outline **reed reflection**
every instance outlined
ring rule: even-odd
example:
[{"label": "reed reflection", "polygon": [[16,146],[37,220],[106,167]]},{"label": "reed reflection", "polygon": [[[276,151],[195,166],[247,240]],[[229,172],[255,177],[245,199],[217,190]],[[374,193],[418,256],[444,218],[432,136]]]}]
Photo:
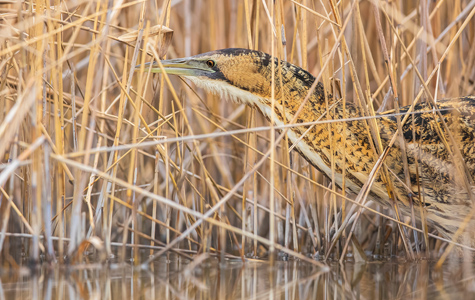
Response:
[{"label": "reed reflection", "polygon": [[283,299],[287,300],[302,299],[449,299],[459,298],[473,299],[475,288],[474,277],[464,271],[461,263],[454,261],[448,262],[440,272],[433,268],[434,263],[425,261],[407,263],[403,262],[383,262],[332,264],[330,272],[322,272],[306,263],[294,261],[278,262],[272,267],[265,261],[249,261],[244,264],[238,261],[229,261],[223,264],[213,258],[205,258],[197,265],[182,259],[170,257],[159,260],[148,270],[134,271],[133,266],[115,264],[51,269],[45,266],[37,271],[22,267],[15,271],[0,274],[0,299],[168,299]]}]

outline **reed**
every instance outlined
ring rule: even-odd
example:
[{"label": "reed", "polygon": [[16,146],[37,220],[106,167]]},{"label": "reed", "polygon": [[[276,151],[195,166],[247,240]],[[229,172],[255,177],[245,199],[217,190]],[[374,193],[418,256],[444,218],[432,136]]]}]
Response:
[{"label": "reed", "polygon": [[[93,251],[101,261],[115,256],[122,261],[132,257],[135,265],[145,265],[171,251],[198,263],[210,256],[217,256],[223,263],[226,258],[265,258],[270,253],[278,253],[280,258],[293,257],[323,267],[315,258],[360,260],[404,255],[411,259],[439,256],[455,242],[442,239],[424,223],[415,223],[415,216],[395,217],[391,208],[383,208],[367,199],[367,194],[349,195],[334,185],[289,148],[287,140],[260,115],[248,108],[205,93],[177,77],[134,71],[135,66],[157,59],[182,57],[222,48],[236,47],[258,49],[300,66],[321,77],[325,87],[342,96],[345,103],[363,99],[371,134],[377,137],[376,112],[411,104],[423,98],[437,99],[473,94],[475,75],[475,1],[354,1],[266,0],[220,1],[210,0],[56,1],[5,1],[0,7],[1,22],[0,33],[0,259],[2,267],[16,268],[21,259],[21,249],[32,261],[69,262],[80,263]],[[380,162],[379,171],[390,177],[390,171]],[[318,122],[327,122],[330,132],[334,121],[324,118]],[[399,125],[411,119],[408,115],[397,120]],[[331,142],[333,148],[339,147],[336,140]]]}]

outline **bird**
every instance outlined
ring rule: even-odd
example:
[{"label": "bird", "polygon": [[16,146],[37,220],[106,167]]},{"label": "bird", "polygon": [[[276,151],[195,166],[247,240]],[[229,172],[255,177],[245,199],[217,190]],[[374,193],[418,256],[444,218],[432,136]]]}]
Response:
[{"label": "bird", "polygon": [[[429,226],[437,230],[441,236],[469,247],[475,247],[475,221],[470,214],[475,207],[473,202],[475,173],[475,97],[470,96],[439,100],[435,106],[426,102],[411,106],[401,107],[397,110],[375,113],[374,119],[379,136],[371,136],[362,106],[349,101],[342,101],[325,89],[322,82],[315,83],[316,78],[307,71],[295,65],[259,51],[237,48],[228,48],[177,59],[161,60],[163,70],[156,61],[143,66],[147,71],[177,75],[189,80],[206,91],[235,102],[245,104],[261,112],[264,117],[278,126],[289,123],[297,113],[296,124],[287,131],[289,143],[308,162],[327,177],[332,178],[337,186],[344,187],[346,192],[357,195],[368,181],[381,153],[380,149],[386,149],[397,132],[399,117],[411,112],[410,118],[402,126],[401,138],[388,149],[383,165],[388,170],[386,175],[380,170],[372,183],[368,194],[369,198],[387,207],[392,207],[395,200],[402,216],[411,216],[411,211],[415,210],[414,216],[420,221],[420,210],[424,210],[424,215]],[[456,236],[456,231],[465,223],[465,234]],[[331,126],[314,121],[332,119]],[[334,141],[333,148],[330,141]]]}]

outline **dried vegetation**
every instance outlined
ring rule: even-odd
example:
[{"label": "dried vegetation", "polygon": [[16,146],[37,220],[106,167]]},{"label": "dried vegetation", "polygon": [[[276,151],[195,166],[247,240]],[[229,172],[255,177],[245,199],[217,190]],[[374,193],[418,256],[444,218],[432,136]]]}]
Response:
[{"label": "dried vegetation", "polygon": [[[419,243],[415,244],[412,230],[408,229],[409,245],[405,247],[392,217],[393,211],[373,204],[360,216],[360,207],[355,212],[356,226],[349,224],[338,239],[331,239],[358,198],[341,191],[289,148],[285,139],[275,143],[276,134],[260,115],[250,109],[204,93],[179,78],[134,71],[134,66],[156,59],[188,56],[220,48],[236,47],[257,49],[275,55],[320,76],[327,85],[338,82],[345,101],[352,101],[359,93],[375,111],[394,108],[396,97],[400,105],[410,105],[428,89],[438,98],[473,94],[475,74],[475,1],[454,0],[420,1],[253,0],[227,1],[204,0],[96,1],[33,1],[0,1],[0,249],[2,266],[16,267],[22,252],[33,261],[81,262],[93,251],[101,261],[113,255],[121,261],[132,256],[136,265],[149,263],[162,254],[172,251],[184,257],[201,261],[204,255],[235,258],[264,257],[273,249],[283,258],[294,257],[319,265],[312,257],[339,259],[350,256],[356,260],[366,259],[369,253],[375,258],[403,255],[414,258],[441,255],[448,243],[432,238],[424,240],[424,224],[414,224],[419,230]],[[419,70],[423,83],[414,70],[413,63]],[[401,221],[412,225],[409,217]]]}]

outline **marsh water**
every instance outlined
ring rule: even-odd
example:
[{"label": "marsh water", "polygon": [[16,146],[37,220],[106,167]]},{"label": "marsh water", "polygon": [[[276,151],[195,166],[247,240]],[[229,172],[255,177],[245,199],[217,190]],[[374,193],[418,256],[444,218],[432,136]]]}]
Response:
[{"label": "marsh water", "polygon": [[65,267],[53,267],[46,265],[40,267],[20,266],[14,270],[0,269],[0,300],[7,299],[287,299],[475,299],[475,279],[471,272],[474,266],[465,264],[460,260],[452,260],[445,263],[441,270],[434,269],[435,262],[426,260],[411,262],[396,259],[363,263],[328,264],[330,270],[326,272],[305,262],[293,261],[276,261],[272,267],[268,261],[253,260],[243,263],[239,260],[227,260],[222,264],[215,258],[208,258],[199,263],[171,255],[156,260],[147,270],[135,271],[131,263],[117,263],[111,262],[106,264],[88,263]]}]

